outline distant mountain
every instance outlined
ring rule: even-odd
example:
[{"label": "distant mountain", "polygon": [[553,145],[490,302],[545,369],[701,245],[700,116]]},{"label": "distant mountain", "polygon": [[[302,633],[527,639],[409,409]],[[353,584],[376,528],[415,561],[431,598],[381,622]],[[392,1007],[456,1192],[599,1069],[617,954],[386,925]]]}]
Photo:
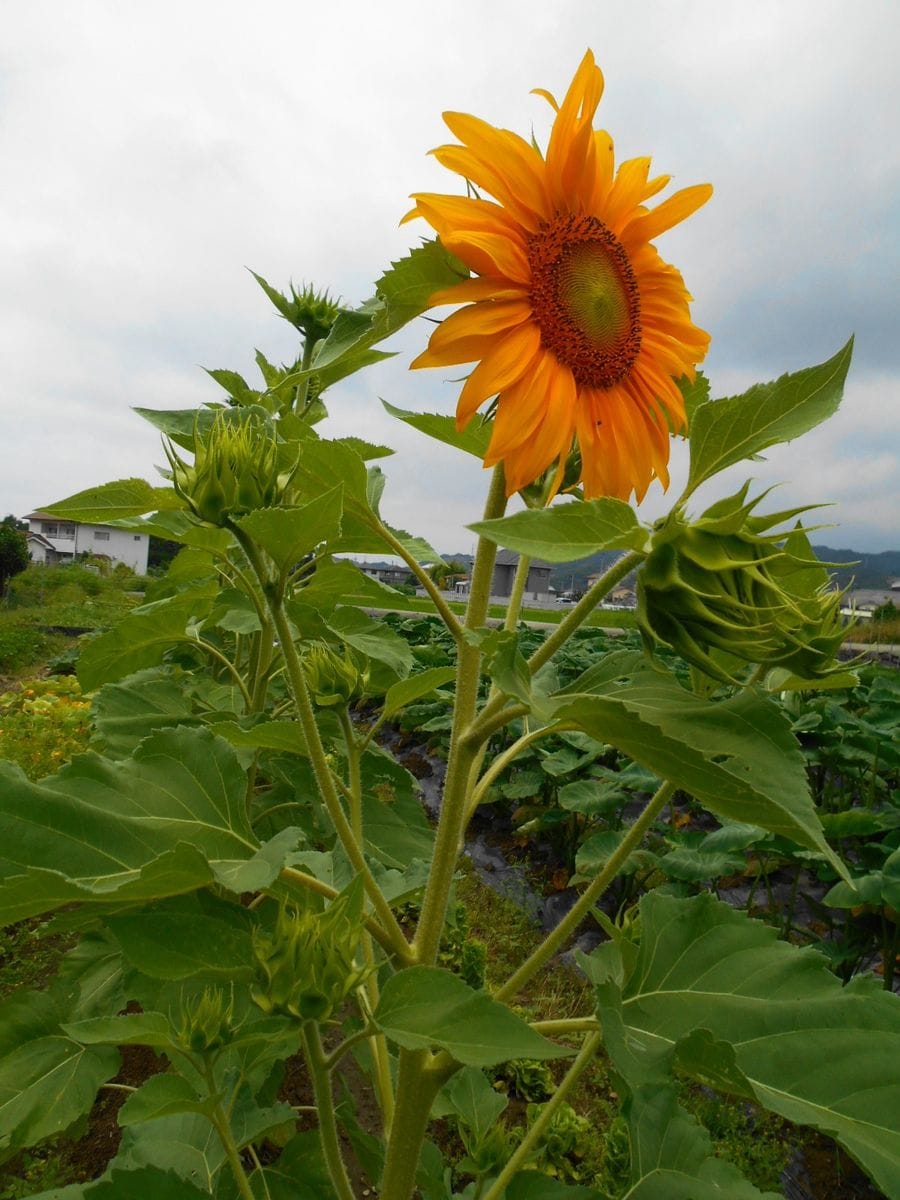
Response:
[{"label": "distant mountain", "polygon": [[[829,569],[837,587],[844,589],[852,584],[856,588],[876,589],[889,587],[894,580],[900,580],[900,549],[869,554],[848,549],[835,549],[816,544],[814,551],[824,563],[839,563],[848,565]],[[585,558],[568,563],[554,564],[549,583],[558,592],[582,592],[586,589],[588,577],[604,571],[620,557],[620,551],[602,551]],[[472,560],[471,554],[442,554],[445,561],[455,560],[471,568]]]},{"label": "distant mountain", "polygon": [[848,549],[834,549],[816,544],[813,548],[819,558],[825,563],[848,563],[845,567],[829,568],[837,586],[842,589],[852,585],[858,589],[868,589],[889,588],[894,580],[900,580],[900,550],[893,550],[876,553],[859,552]]}]

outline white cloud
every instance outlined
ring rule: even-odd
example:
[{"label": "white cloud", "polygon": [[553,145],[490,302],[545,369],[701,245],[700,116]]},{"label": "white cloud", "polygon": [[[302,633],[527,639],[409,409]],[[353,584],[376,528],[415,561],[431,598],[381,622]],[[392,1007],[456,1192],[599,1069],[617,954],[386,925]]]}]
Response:
[{"label": "white cloud", "polygon": [[[717,185],[713,203],[661,243],[697,297],[696,320],[715,334],[709,370],[722,391],[828,356],[854,327],[859,347],[844,410],[831,424],[753,468],[759,478],[789,478],[791,495],[834,496],[843,531],[872,547],[897,543],[896,338],[889,336],[897,261],[898,89],[894,60],[900,10],[888,0],[803,0],[732,6],[713,0],[563,0],[552,6],[532,0],[457,0],[451,12],[401,1],[320,6],[202,0],[125,6],[112,0],[31,0],[8,12],[0,54],[0,380],[0,508],[19,511],[110,477],[150,473],[159,456],[157,435],[129,413],[129,406],[186,407],[217,396],[196,363],[252,372],[255,344],[275,360],[293,355],[291,337],[242,269],[249,265],[277,284],[310,278],[356,303],[371,292],[372,282],[421,232],[398,224],[409,192],[457,186],[425,152],[445,138],[441,109],[463,109],[520,130],[546,130],[550,110],[527,91],[538,84],[561,91],[587,44],[594,47],[608,80],[601,113],[623,157],[652,152],[657,169],[674,173],[677,186],[709,179]],[[454,390],[435,372],[408,374],[405,363],[427,332],[421,323],[397,342],[404,355],[334,395],[332,428],[397,445],[384,504],[390,518],[448,549],[469,545],[462,526],[479,515],[485,473],[387,418],[376,401],[379,394],[407,408],[451,410]]]}]

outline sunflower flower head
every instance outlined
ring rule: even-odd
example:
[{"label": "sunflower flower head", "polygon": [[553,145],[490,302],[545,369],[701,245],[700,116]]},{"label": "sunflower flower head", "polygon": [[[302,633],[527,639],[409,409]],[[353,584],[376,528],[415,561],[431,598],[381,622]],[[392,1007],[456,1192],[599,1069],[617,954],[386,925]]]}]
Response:
[{"label": "sunflower flower head", "polygon": [[441,164],[465,178],[477,193],[464,197],[420,192],[407,219],[421,216],[434,228],[443,246],[467,266],[474,276],[431,296],[430,306],[465,305],[438,325],[425,352],[412,363],[415,368],[476,362],[457,401],[457,424],[462,429],[483,403],[498,398],[485,466],[504,464],[508,494],[524,489],[555,463],[555,491],[562,487],[566,461],[577,446],[585,497],[642,498],[653,478],[668,486],[669,436],[686,428],[679,378],[692,379],[710,338],[690,321],[689,297],[679,271],[662,260],[651,241],[700,207],[713,192],[709,184],[685,188],[651,210],[646,203],[669,183],[669,176],[650,177],[650,159],[632,159],[615,168],[612,140],[593,124],[603,87],[603,77],[589,50],[560,105],[549,92],[538,91],[556,111],[545,155],[526,139],[466,114],[446,113],[443,118],[460,144],[443,145],[433,152]]}]

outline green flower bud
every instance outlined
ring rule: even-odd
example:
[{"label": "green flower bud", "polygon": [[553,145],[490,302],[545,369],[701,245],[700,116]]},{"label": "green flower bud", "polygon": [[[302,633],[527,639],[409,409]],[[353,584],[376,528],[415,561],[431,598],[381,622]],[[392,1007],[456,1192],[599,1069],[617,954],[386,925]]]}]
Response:
[{"label": "green flower bud", "polygon": [[304,657],[303,664],[308,685],[317,705],[324,707],[344,706],[363,695],[368,683],[368,669],[358,667],[349,649],[345,648],[343,656],[324,643],[318,642],[311,646]]},{"label": "green flower bud", "polygon": [[328,1019],[350,993],[362,983],[368,972],[355,962],[362,926],[362,883],[354,882],[323,912],[285,906],[280,909],[272,932],[258,931],[253,938],[257,980],[252,988],[253,999],[266,1014],[279,1013],[300,1020],[324,1021]]},{"label": "green flower bud", "polygon": [[762,497],[746,503],[747,484],[737,495],[717,503],[692,524],[679,509],[657,525],[651,540],[651,550],[638,576],[638,622],[647,646],[664,643],[711,678],[736,683],[718,651],[748,663],[783,667],[805,679],[821,678],[839,668],[833,658],[843,639],[839,613],[840,594],[828,589],[828,577],[799,525],[793,532],[770,533],[771,528],[803,510],[760,517],[752,512]]},{"label": "green flower bud", "polygon": [[177,1037],[180,1044],[187,1050],[199,1053],[212,1052],[227,1044],[233,1036],[233,997],[227,997],[222,989],[208,986],[199,997],[195,996],[183,1001],[177,1027]]},{"label": "green flower bud", "polygon": [[170,441],[163,443],[171,467],[174,488],[201,520],[214,525],[225,525],[228,519],[281,503],[296,469],[297,455],[284,443],[279,443],[271,419],[261,409],[223,410],[217,413],[207,433],[203,436],[196,424],[194,434],[194,461],[191,466],[181,460]]}]

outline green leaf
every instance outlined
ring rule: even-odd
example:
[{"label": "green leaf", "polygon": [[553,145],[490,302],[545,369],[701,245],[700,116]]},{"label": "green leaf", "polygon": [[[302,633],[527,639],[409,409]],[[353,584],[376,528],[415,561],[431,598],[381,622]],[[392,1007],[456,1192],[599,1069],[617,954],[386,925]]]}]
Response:
[{"label": "green leaf", "polygon": [[383,710],[383,716],[388,720],[408,705],[430,694],[436,689],[441,687],[455,679],[456,669],[452,667],[435,667],[418,673],[391,686],[386,692]]},{"label": "green leaf", "polygon": [[495,1091],[482,1071],[474,1067],[466,1067],[455,1075],[446,1087],[446,1096],[457,1116],[471,1131],[477,1142],[481,1140],[508,1105],[507,1097]]},{"label": "green leaf", "polygon": [[389,324],[392,332],[418,315],[427,308],[433,294],[467,278],[469,273],[464,264],[446,251],[437,239],[429,239],[393,264],[376,283],[376,293],[386,304]]},{"label": "green leaf", "polygon": [[674,1089],[656,1083],[635,1090],[622,1108],[628,1121],[632,1151],[631,1174],[632,1187],[623,1195],[628,1200],[779,1200],[780,1193],[762,1193],[742,1177],[734,1165],[713,1156],[711,1142],[705,1130],[677,1104]]},{"label": "green leaf", "polygon": [[478,417],[472,419],[463,430],[457,430],[455,418],[447,415],[409,412],[382,400],[382,404],[389,414],[430,437],[464,451],[480,459],[484,458],[490,441],[492,429],[490,423]]},{"label": "green leaf", "polygon": [[[599,741],[612,744],[639,763],[688,792],[722,819],[757,825],[825,855],[844,872],[824,838],[808,788],[805,761],[784,713],[770,700],[747,689],[715,704],[689,693],[673,677],[652,669],[642,669],[630,680],[614,680],[602,685],[604,695],[580,695],[556,708],[556,717],[572,722]],[[561,702],[570,694],[568,689],[555,697]],[[571,687],[584,686],[583,679]]]},{"label": "green leaf", "polygon": [[[334,1200],[335,1193],[322,1152],[318,1131],[308,1131],[297,1135],[287,1144],[273,1164],[253,1172],[250,1181],[255,1196],[260,1200]],[[236,1192],[228,1196],[227,1200],[238,1197]],[[302,1194],[298,1189],[298,1183],[302,1179]]]},{"label": "green leaf", "polygon": [[159,1075],[153,1075],[129,1097],[119,1111],[119,1125],[124,1128],[160,1117],[172,1116],[176,1112],[202,1112],[207,1115],[214,1109],[216,1098],[201,1099],[184,1077],[167,1072]]},{"label": "green leaf", "polygon": [[[124,1130],[119,1152],[112,1165],[128,1171],[151,1167],[161,1171],[173,1172],[183,1180],[198,1185],[204,1197],[213,1192],[217,1177],[226,1160],[221,1141],[214,1127],[206,1117],[200,1114],[182,1113],[159,1118],[128,1127]],[[147,1200],[149,1194],[143,1193],[139,1200]],[[176,1200],[181,1200],[176,1192]]]},{"label": "green leaf", "polygon": [[252,974],[253,953],[251,927],[246,910],[201,893],[172,898],[140,910],[107,917],[106,923],[130,963],[144,974],[156,979],[179,980],[194,976],[234,978]]},{"label": "green leaf", "polygon": [[172,488],[155,488],[144,480],[135,478],[112,482],[80,492],[64,500],[42,507],[48,513],[79,522],[94,523],[104,523],[114,518],[136,517],[146,513],[159,510],[183,508],[183,503]]},{"label": "green leaf", "polygon": [[[601,986],[599,1015],[606,1031],[620,1011],[628,1037],[651,1053],[666,1054],[695,1030],[709,1030],[706,1045],[727,1042],[735,1054],[721,1084],[744,1076],[753,1100],[796,1123],[812,1125],[840,1141],[891,1200],[900,1197],[900,1133],[895,1116],[900,1109],[900,1002],[870,979],[859,978],[843,988],[819,953],[778,941],[776,931],[703,894],[686,901],[654,893],[641,899],[641,941],[636,964],[618,1000],[612,984]],[[696,1053],[704,1041],[694,1040],[680,1061],[700,1075]],[[707,1079],[723,1071],[718,1050],[707,1071]]]},{"label": "green leaf", "polygon": [[91,691],[106,683],[114,682],[145,668],[158,665],[167,650],[177,643],[189,640],[186,627],[192,619],[205,616],[212,604],[212,596],[206,591],[199,594],[192,590],[132,613],[122,619],[114,629],[88,642],[79,658],[77,666],[78,679],[83,691]]},{"label": "green leaf", "polygon": [[541,510],[526,510],[507,517],[478,522],[467,527],[506,548],[551,562],[567,562],[591,555],[598,551],[616,549],[643,552],[646,547],[648,533],[640,524],[632,508],[622,501],[608,497],[597,500],[564,502]]},{"label": "green leaf", "polygon": [[[568,1185],[537,1170],[525,1170],[516,1174],[510,1182],[505,1194],[505,1200],[601,1200],[601,1194],[592,1188],[582,1185]],[[718,1200],[726,1200],[723,1196]]]},{"label": "green leaf", "polygon": [[254,750],[259,749],[268,749],[307,756],[308,752],[301,727],[296,721],[284,720],[266,720],[245,729],[235,722],[215,722],[210,725],[211,731],[237,748]]},{"label": "green leaf", "polygon": [[168,1018],[163,1013],[143,1012],[120,1016],[92,1018],[76,1022],[64,1023],[61,1027],[72,1039],[85,1046],[102,1045],[120,1046],[131,1045],[144,1045],[159,1049],[171,1048],[173,1041],[173,1032]]},{"label": "green leaf", "polygon": [[323,542],[336,537],[340,531],[342,504],[342,487],[338,485],[303,505],[290,508],[285,507],[259,510],[239,519],[236,524],[252,537],[254,541],[266,551],[282,571],[289,569],[295,565],[308,553]]},{"label": "green leaf", "polygon": [[87,1049],[60,1032],[58,1009],[47,993],[19,993],[0,1003],[0,1162],[22,1148],[64,1131],[92,1108],[98,1087],[118,1072],[120,1059],[114,1048]]},{"label": "green leaf", "polygon": [[[4,878],[0,887],[0,915],[6,903],[16,909],[22,874],[36,877],[27,907],[41,913],[42,896],[50,907],[61,899],[94,898],[109,900],[132,884],[140,895],[142,872],[150,872],[149,884],[172,890],[156,891],[156,895],[176,894],[210,882],[210,869],[224,871],[255,856],[259,845],[248,823],[246,808],[246,777],[232,748],[205,730],[175,729],[154,735],[139,746],[133,757],[118,764],[89,753],[40,783],[32,783],[12,764],[0,764],[0,875],[20,875],[15,886]],[[155,880],[150,869],[160,859]]]},{"label": "green leaf", "polygon": [[81,1185],[74,1185],[39,1193],[30,1200],[150,1200],[200,1200],[204,1197],[208,1199],[209,1193],[200,1191],[188,1182],[169,1172],[164,1172],[154,1167],[146,1167],[136,1170],[113,1169],[107,1178]]},{"label": "green leaf", "polygon": [[[216,414],[216,409],[208,408],[176,410],[154,410],[135,406],[132,410],[181,447],[193,453],[195,429],[202,434],[207,433],[212,425]],[[247,385],[241,380],[245,390]]]},{"label": "green leaf", "polygon": [[687,492],[692,492],[703,482],[731,465],[759,454],[770,446],[792,440],[831,416],[839,407],[852,352],[853,338],[837,354],[823,364],[783,376],[774,382],[756,385],[743,395],[699,404],[694,411],[689,434],[691,459]]},{"label": "green leaf", "polygon": [[[348,606],[339,608],[327,618],[327,626],[339,639],[374,662],[383,664],[392,676],[403,678],[409,674],[414,660],[408,643],[388,625],[367,615],[359,610]],[[385,686],[394,682],[392,677]]]},{"label": "green leaf", "polygon": [[346,560],[319,561],[308,582],[297,588],[295,595],[298,600],[324,611],[331,611],[340,604],[361,605],[384,607],[396,606],[401,595],[396,590],[367,575],[353,562]]},{"label": "green leaf", "polygon": [[92,714],[97,732],[101,735],[105,753],[111,757],[122,757],[131,754],[140,741],[161,729],[182,725],[202,725],[204,718],[194,711],[185,685],[188,680],[169,669],[150,668],[131,675],[120,682],[103,685],[93,700]]},{"label": "green leaf", "polygon": [[553,1045],[503,1005],[472,989],[449,971],[439,968],[417,966],[398,972],[385,985],[373,1020],[388,1037],[406,1049],[442,1048],[460,1062],[472,1066],[489,1066],[515,1058],[547,1059],[568,1056],[572,1051]]}]

